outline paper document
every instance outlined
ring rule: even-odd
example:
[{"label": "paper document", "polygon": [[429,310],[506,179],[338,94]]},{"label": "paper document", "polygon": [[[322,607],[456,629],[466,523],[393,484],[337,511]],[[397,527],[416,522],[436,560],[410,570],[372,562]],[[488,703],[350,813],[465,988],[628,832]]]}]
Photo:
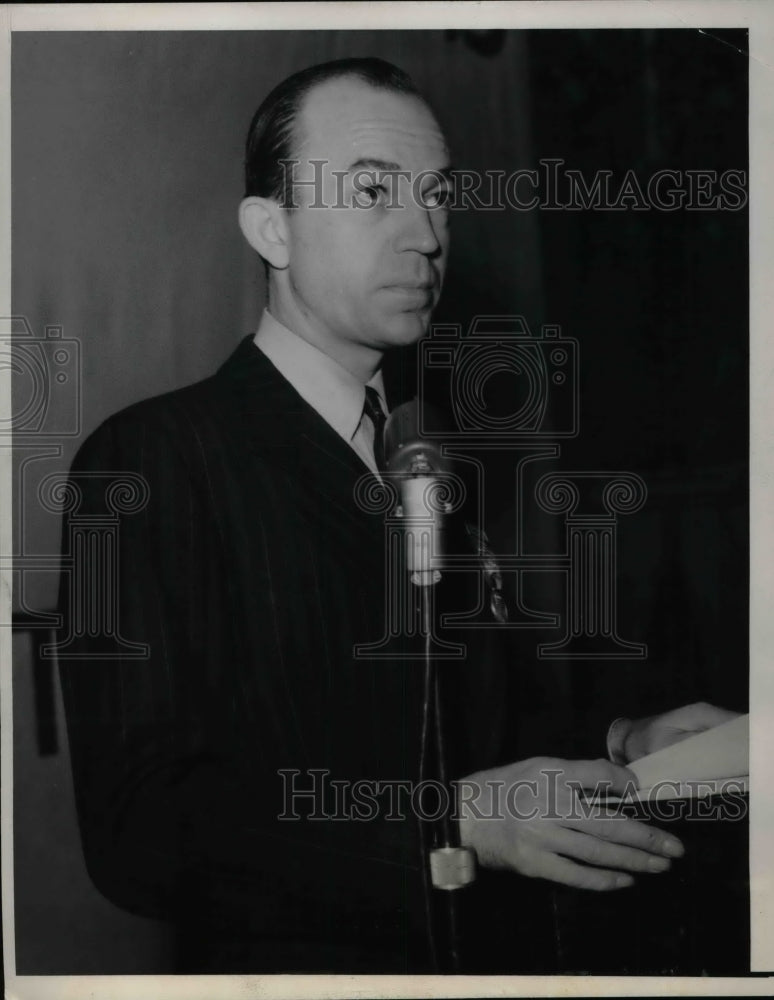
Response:
[{"label": "paper document", "polygon": [[742,715],[724,724],[693,735],[629,764],[629,768],[637,776],[639,787],[637,796],[629,796],[638,800],[701,797],[714,794],[739,794],[748,791],[749,759],[749,715]]}]

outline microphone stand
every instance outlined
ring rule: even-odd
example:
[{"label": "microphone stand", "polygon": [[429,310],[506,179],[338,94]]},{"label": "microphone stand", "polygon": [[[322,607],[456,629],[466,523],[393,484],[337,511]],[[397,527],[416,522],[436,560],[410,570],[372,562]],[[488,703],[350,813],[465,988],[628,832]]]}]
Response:
[{"label": "microphone stand", "polygon": [[[439,511],[427,508],[428,493],[433,491],[436,477],[419,454],[411,463],[410,478],[405,481],[403,515],[407,506],[411,506],[413,521],[418,510],[419,516],[414,524],[406,526],[408,568],[412,584],[419,589],[421,630],[423,638],[424,684],[419,776],[420,784],[427,780],[428,760],[432,743],[434,747],[437,778],[449,802],[449,809],[442,811],[434,846],[429,846],[429,821],[419,818],[423,860],[423,877],[430,952],[434,967],[439,968],[431,886],[442,893],[446,927],[443,972],[459,973],[460,969],[459,936],[455,890],[470,884],[475,878],[475,856],[473,851],[460,845],[458,828],[452,818],[456,798],[448,780],[447,753],[440,677],[433,654],[434,616],[434,589],[442,575],[435,565],[439,556]],[[421,491],[421,505],[416,501]]]}]

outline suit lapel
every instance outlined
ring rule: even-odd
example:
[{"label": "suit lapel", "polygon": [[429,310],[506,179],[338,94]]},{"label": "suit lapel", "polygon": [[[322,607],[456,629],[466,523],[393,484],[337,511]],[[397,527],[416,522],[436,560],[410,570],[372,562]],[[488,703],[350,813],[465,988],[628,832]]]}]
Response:
[{"label": "suit lapel", "polygon": [[359,510],[354,497],[355,486],[360,476],[372,474],[359,456],[297,392],[248,337],[246,337],[214,377],[220,389],[238,409],[246,446],[260,453],[262,460],[280,468],[296,480],[300,489],[325,498],[327,505],[316,508],[323,511],[332,504],[331,513],[355,530],[366,531],[371,536],[375,526],[381,535],[380,517]]}]

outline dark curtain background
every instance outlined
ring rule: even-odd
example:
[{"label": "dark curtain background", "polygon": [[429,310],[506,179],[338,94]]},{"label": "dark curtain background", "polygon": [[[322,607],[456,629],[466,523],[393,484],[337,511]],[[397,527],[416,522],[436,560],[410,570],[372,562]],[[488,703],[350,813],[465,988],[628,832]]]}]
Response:
[{"label": "dark curtain background", "polygon": [[[748,211],[675,211],[543,211],[539,213],[545,317],[580,342],[580,434],[561,446],[560,470],[629,471],[640,475],[648,487],[647,505],[632,516],[619,518],[617,587],[619,636],[649,646],[645,660],[539,660],[536,643],[557,640],[556,632],[514,633],[511,678],[515,758],[539,754],[596,757],[604,755],[607,724],[619,715],[640,717],[701,699],[746,712],[748,705]],[[643,180],[660,171],[746,171],[748,134],[746,31],[541,31],[528,34],[533,157],[562,159],[590,180],[598,169],[611,171],[613,192],[630,169]],[[747,823],[683,821],[673,829],[686,843],[686,857],[665,879],[640,880],[633,891],[606,898],[558,888],[543,894],[511,885],[500,902],[503,913],[516,892],[533,918],[532,967],[604,974],[737,974],[749,968]],[[537,575],[527,585],[537,607],[556,609],[554,592],[543,596]],[[505,548],[514,528],[506,508],[502,521]]]},{"label": "dark curtain background", "polygon": [[[13,40],[13,306],[39,340],[54,326],[66,342],[65,383],[52,382],[43,422],[15,439],[17,620],[54,608],[60,521],[39,503],[37,487],[48,474],[66,469],[80,441],[105,417],[131,402],[205,377],[255,325],[263,303],[262,274],[236,227],[244,132],[256,106],[274,83],[309,63],[352,55],[381,55],[410,72],[439,115],[459,167],[482,170],[536,168],[539,157],[558,157],[590,178],[598,168],[647,176],[659,169],[747,169],[745,32],[641,31],[423,32],[15,33]],[[466,326],[476,314],[524,314],[534,331],[551,322],[580,342],[580,435],[564,445],[558,468],[637,471],[650,488],[647,507],[620,525],[619,632],[650,647],[644,663],[539,661],[536,642],[556,640],[556,633],[513,634],[514,753],[604,753],[604,719],[678,704],[698,696],[743,710],[747,692],[747,212],[509,211],[454,213],[451,267],[438,318]],[[24,973],[86,973],[111,963],[116,972],[140,971],[167,954],[163,929],[121,913],[96,894],[83,869],[75,823],[61,709],[50,665],[34,664],[33,650],[43,631],[33,630],[16,637],[14,670],[17,971]],[[535,923],[523,966],[562,972],[584,962],[556,932],[557,901],[538,886],[551,911]],[[513,539],[508,469],[497,466],[486,483],[495,500],[493,534],[506,549]],[[14,382],[14,413],[24,413],[35,387],[31,373],[19,369]],[[562,584],[534,581],[532,599],[555,611]],[[536,526],[535,549],[556,544],[562,526]],[[522,906],[533,906],[535,887],[515,883]]]},{"label": "dark curtain background", "polygon": [[[680,209],[676,211],[541,211],[540,226],[546,317],[580,341],[580,434],[563,445],[559,468],[636,472],[649,488],[645,508],[619,520],[618,605],[620,636],[649,645],[647,660],[631,662],[575,661],[570,667],[543,663],[531,673],[535,688],[525,687],[526,704],[544,706],[533,747],[547,731],[561,752],[595,755],[603,750],[599,735],[603,720],[619,715],[645,715],[700,698],[743,711],[748,707],[748,254],[746,211]],[[528,38],[534,158],[558,157],[590,179],[598,169],[612,171],[614,192],[629,169],[645,181],[659,170],[690,171],[746,171],[748,142],[746,32],[685,31],[533,32]],[[557,700],[554,682],[563,686],[566,697]],[[534,655],[521,645],[526,661]]]}]

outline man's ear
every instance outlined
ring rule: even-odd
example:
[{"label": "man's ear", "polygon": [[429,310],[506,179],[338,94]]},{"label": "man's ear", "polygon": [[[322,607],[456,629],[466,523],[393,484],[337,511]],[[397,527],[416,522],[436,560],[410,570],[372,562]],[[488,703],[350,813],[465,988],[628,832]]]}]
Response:
[{"label": "man's ear", "polygon": [[286,269],[289,263],[289,253],[287,241],[288,232],[283,210],[274,199],[252,196],[244,199],[239,205],[239,224],[242,232],[250,246],[275,269]]}]

